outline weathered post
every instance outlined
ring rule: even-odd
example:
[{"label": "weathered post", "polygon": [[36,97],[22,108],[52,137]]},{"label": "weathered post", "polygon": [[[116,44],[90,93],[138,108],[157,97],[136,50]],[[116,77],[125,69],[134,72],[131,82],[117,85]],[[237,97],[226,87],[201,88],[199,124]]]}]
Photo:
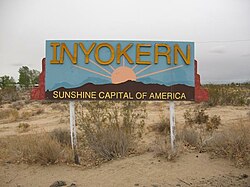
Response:
[{"label": "weathered post", "polygon": [[175,138],[176,134],[175,125],[175,120],[174,105],[174,101],[170,101],[169,104],[170,104],[169,108],[170,106],[170,127],[171,147],[174,152],[175,149]]},{"label": "weathered post", "polygon": [[74,101],[70,101],[70,128],[71,138],[71,142],[72,148],[74,155],[75,164],[80,164],[79,158],[77,152],[77,140],[76,133],[75,118],[75,105]]}]

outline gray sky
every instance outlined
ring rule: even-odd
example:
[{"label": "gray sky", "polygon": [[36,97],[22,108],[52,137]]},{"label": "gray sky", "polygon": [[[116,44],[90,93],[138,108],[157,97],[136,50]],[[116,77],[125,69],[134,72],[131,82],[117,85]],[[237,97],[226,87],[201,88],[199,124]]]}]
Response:
[{"label": "gray sky", "polygon": [[194,41],[196,48],[195,58],[199,63],[199,71],[203,83],[216,82],[245,81],[250,80],[250,0],[122,0],[124,1],[116,0],[43,0],[39,1],[31,0],[0,0],[0,76],[5,75],[13,76],[18,80],[18,70],[21,66],[26,65],[33,69],[41,70],[41,60],[45,55],[45,39],[80,39],[84,40],[99,39],[111,39],[148,40],[181,41]]}]

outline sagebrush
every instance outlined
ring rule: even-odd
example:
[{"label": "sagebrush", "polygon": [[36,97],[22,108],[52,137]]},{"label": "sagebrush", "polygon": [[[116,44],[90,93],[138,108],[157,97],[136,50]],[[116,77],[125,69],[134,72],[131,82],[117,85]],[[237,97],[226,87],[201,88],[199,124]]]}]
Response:
[{"label": "sagebrush", "polygon": [[137,138],[141,138],[142,134],[146,116],[147,116],[145,103],[141,102],[131,102],[127,101],[121,102],[114,102],[97,101],[93,102],[83,103],[79,102],[77,106],[77,124],[79,128],[82,133],[82,139],[84,143],[84,146],[87,146],[94,150],[96,154],[108,160],[119,157],[127,155],[129,151],[133,149],[133,144]]},{"label": "sagebrush", "polygon": [[185,125],[182,131],[181,135],[184,142],[192,146],[196,147],[201,151],[209,140],[213,137],[212,136],[216,129],[218,129],[221,124],[221,120],[220,116],[216,115],[210,116],[206,113],[206,109],[199,106],[192,110],[190,109],[185,111],[184,116],[185,121]]},{"label": "sagebrush", "polygon": [[238,124],[224,131],[216,133],[213,137],[209,142],[206,148],[209,152],[213,153],[214,156],[227,158],[233,161],[236,165],[237,166],[250,166],[250,138],[249,133],[250,135],[250,129],[249,125],[242,123],[244,124]]}]

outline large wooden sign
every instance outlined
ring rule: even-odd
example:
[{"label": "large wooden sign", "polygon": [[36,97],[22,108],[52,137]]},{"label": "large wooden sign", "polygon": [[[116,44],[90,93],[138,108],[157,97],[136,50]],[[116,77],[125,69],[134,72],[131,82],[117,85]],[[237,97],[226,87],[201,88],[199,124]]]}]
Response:
[{"label": "large wooden sign", "polygon": [[195,95],[194,42],[156,41],[106,41],[64,40],[48,40],[46,43],[46,60],[45,83],[45,98],[51,100],[195,100]]}]

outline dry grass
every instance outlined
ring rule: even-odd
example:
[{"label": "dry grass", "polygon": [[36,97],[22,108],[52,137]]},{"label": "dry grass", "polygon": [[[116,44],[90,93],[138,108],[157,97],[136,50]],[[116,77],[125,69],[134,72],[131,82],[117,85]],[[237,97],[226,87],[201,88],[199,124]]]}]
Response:
[{"label": "dry grass", "polygon": [[133,144],[132,137],[124,131],[120,130],[121,129],[107,128],[103,128],[105,129],[100,129],[94,133],[88,133],[86,134],[86,138],[88,141],[88,146],[98,155],[103,158],[107,160],[111,160],[117,158],[123,157],[127,155],[128,155],[129,151],[133,149]]},{"label": "dry grass", "polygon": [[11,105],[12,108],[19,110],[24,107],[25,104],[24,101],[15,101],[17,102],[13,102]]},{"label": "dry grass", "polygon": [[24,120],[28,120],[31,116],[32,118],[32,112],[27,110],[22,112],[21,111],[20,117],[19,115],[20,119]]},{"label": "dry grass", "polygon": [[184,145],[189,147],[192,146],[190,147],[195,147],[197,148],[201,146],[200,137],[199,133],[194,129],[192,128],[184,128],[181,132],[180,136],[180,140],[184,143]]},{"label": "dry grass", "polygon": [[207,147],[206,148],[209,152],[213,153],[214,156],[227,158],[233,161],[236,165],[237,166],[250,166],[250,138],[249,133],[250,135],[250,129],[249,124],[238,124],[233,127],[222,132],[220,132],[214,135],[212,140],[210,141],[209,142]]},{"label": "dry grass", "polygon": [[57,103],[53,103],[49,106],[53,109],[52,110],[62,111],[62,112],[67,110],[67,106],[65,104]]},{"label": "dry grass", "polygon": [[21,133],[28,132],[30,129],[30,125],[27,123],[19,123],[18,127],[17,128],[19,129],[17,129],[19,133]]},{"label": "dry grass", "polygon": [[4,108],[2,109],[0,109],[0,119],[8,119],[9,123],[10,122],[16,121],[19,117],[19,114],[17,110],[16,109]]},{"label": "dry grass", "polygon": [[16,163],[22,162],[29,163],[52,164],[60,162],[72,162],[73,155],[71,150],[69,146],[65,146],[61,144],[57,141],[53,139],[47,134],[38,134],[21,136],[17,136],[9,137],[4,139],[0,139],[0,147],[1,145],[0,157],[5,161]]},{"label": "dry grass", "polygon": [[175,161],[180,155],[182,151],[181,150],[181,144],[178,142],[176,143],[174,151],[171,147],[170,141],[169,137],[158,137],[155,142],[154,152],[157,157],[162,157],[166,159],[168,160],[166,161]]},{"label": "dry grass", "polygon": [[43,108],[39,108],[36,110],[35,111],[33,114],[33,117],[35,115],[39,115],[45,112],[45,109]]},{"label": "dry grass", "polygon": [[250,111],[247,112],[247,116],[250,120]]},{"label": "dry grass", "polygon": [[11,129],[9,128],[11,127],[5,126],[0,128],[0,132],[3,132],[7,130],[7,129]]},{"label": "dry grass", "polygon": [[32,110],[20,110],[19,106],[20,107],[21,106],[20,103],[22,102],[15,102],[14,105],[15,105],[14,107],[11,105],[12,108],[0,108],[0,120],[4,120],[7,123],[16,121],[21,120],[27,120],[31,118],[33,116],[43,114],[45,110],[43,108],[35,109],[31,111]]},{"label": "dry grass", "polygon": [[50,134],[51,138],[57,141],[62,144],[70,146],[71,144],[71,138],[70,131],[66,129],[58,128],[59,129],[54,129]]}]

